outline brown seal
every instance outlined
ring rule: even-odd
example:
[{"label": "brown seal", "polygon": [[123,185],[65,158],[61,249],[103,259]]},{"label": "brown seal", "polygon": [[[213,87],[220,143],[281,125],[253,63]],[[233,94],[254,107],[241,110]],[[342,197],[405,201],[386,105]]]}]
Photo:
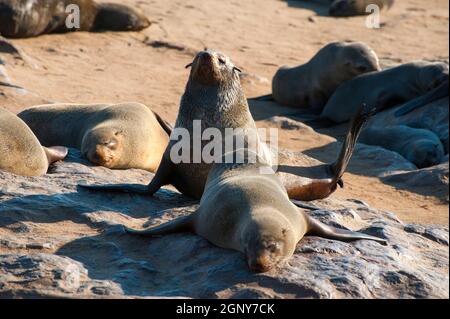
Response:
[{"label": "brown seal", "polygon": [[388,9],[392,7],[394,3],[394,0],[336,0],[331,3],[329,8],[329,12],[330,16],[339,17],[346,17],[362,15],[369,15],[371,12],[367,9],[369,5],[374,5],[378,6],[380,10],[383,9]]},{"label": "brown seal", "polygon": [[68,150],[63,147],[42,147],[38,140],[30,129],[22,120],[12,113],[6,110],[0,108],[0,170],[10,172],[18,175],[29,176],[40,176],[47,172],[49,165],[66,157]]},{"label": "brown seal", "polygon": [[264,159],[253,164],[246,161],[242,164],[215,164],[209,174],[208,180],[199,207],[195,213],[146,230],[137,230],[126,228],[128,233],[144,236],[154,236],[180,232],[192,232],[201,236],[217,246],[242,252],[246,256],[247,262],[251,270],[257,272],[266,272],[286,261],[294,254],[298,242],[307,234],[312,234],[344,241],[364,239],[385,243],[385,240],[365,234],[327,226],[310,217],[302,210],[291,203],[283,185],[274,172],[270,174],[261,174],[270,170]]},{"label": "brown seal", "polygon": [[[92,0],[0,0],[0,34],[6,37],[13,38],[23,38],[39,36],[43,34],[68,32],[75,31],[101,31],[105,30],[120,31],[137,31],[147,28],[151,24],[148,19],[139,12],[129,7],[120,4],[102,3],[96,3]],[[75,5],[79,8],[80,16],[79,15],[80,23],[79,28],[68,28],[66,21],[71,19],[70,14],[71,5]]]},{"label": "brown seal", "polygon": [[23,111],[19,115],[29,126],[43,145],[62,145],[79,149],[86,158],[95,164],[115,169],[137,168],[155,172],[158,167],[169,140],[171,129],[158,115],[143,104],[135,103],[124,103],[122,104],[95,104],[91,105],[73,104],[56,104],[37,106]]},{"label": "brown seal", "polygon": [[[227,56],[218,52],[207,50],[199,53],[191,65],[192,69],[181,103],[175,127],[173,132],[187,131],[190,150],[197,143],[201,146],[200,155],[204,152],[205,142],[200,139],[209,128],[217,128],[224,137],[227,129],[239,129],[245,132],[255,132],[256,126],[249,110],[248,103],[239,81],[239,71]],[[194,198],[200,199],[203,193],[207,178],[213,162],[206,163],[201,157],[196,161],[192,152],[185,162],[175,162],[172,158],[172,151],[181,139],[173,133],[160,166],[155,176],[148,186],[138,185],[111,185],[95,186],[79,185],[94,190],[133,192],[152,195],[163,186],[171,184],[177,188],[181,193]],[[362,125],[367,118],[367,114],[358,114],[352,124],[338,160],[334,165],[324,166],[321,178],[315,179],[304,178],[299,176],[295,179],[283,178],[291,198],[301,200],[312,200],[326,197],[335,191],[338,185],[342,185],[341,178],[345,171]],[[268,164],[273,162],[265,144],[256,138],[256,153],[262,154]],[[194,127],[194,121],[201,121],[200,136],[195,136]]]},{"label": "brown seal", "polygon": [[367,44],[360,42],[333,42],[322,48],[310,61],[305,64],[292,68],[285,66],[278,70],[272,80],[272,93],[273,97],[278,103],[289,106],[301,108],[311,108],[313,111],[320,112],[323,108],[330,97],[340,84],[361,74],[380,70],[379,61],[377,55]]}]

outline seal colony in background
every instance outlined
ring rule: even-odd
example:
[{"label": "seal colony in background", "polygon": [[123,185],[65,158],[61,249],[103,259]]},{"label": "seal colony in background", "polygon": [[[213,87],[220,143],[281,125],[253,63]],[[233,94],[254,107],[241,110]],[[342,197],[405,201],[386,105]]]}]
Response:
[{"label": "seal colony in background", "polygon": [[[151,25],[150,21],[141,13],[134,9],[124,5],[112,3],[97,3],[92,0],[0,0],[0,34],[5,37],[14,38],[24,38],[33,37],[45,34],[56,33],[62,33],[76,31],[138,31],[146,28]],[[79,8],[79,28],[68,28],[67,24],[67,20],[72,12],[70,10],[74,4]]]}]

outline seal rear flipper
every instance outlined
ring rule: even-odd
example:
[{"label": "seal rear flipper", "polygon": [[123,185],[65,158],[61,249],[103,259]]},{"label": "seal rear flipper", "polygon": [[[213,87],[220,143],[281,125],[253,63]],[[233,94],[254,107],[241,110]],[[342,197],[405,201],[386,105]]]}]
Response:
[{"label": "seal rear flipper", "polygon": [[345,172],[347,168],[354,151],[355,146],[361,132],[363,126],[371,116],[375,114],[376,110],[374,108],[368,112],[364,111],[366,105],[362,105],[358,111],[355,117],[352,119],[349,130],[347,134],[338,158],[336,162],[330,166],[330,168],[333,174],[332,181],[333,186],[336,190],[336,185],[343,187],[342,177]]},{"label": "seal rear flipper", "polygon": [[308,224],[308,228],[307,235],[315,235],[320,237],[342,241],[369,240],[376,241],[380,243],[385,245],[387,244],[387,240],[381,238],[358,232],[351,231],[343,229],[336,228],[322,223],[305,214],[306,219]]},{"label": "seal rear flipper", "polygon": [[60,146],[56,146],[52,147],[43,147],[44,150],[47,157],[47,158],[49,165],[55,162],[62,160],[67,156],[68,152],[68,148]]},{"label": "seal rear flipper", "polygon": [[150,237],[155,236],[160,236],[170,234],[185,232],[193,232],[193,214],[181,217],[171,221],[152,228],[141,230],[137,230],[125,227],[125,231],[129,234],[134,235]]},{"label": "seal rear flipper", "polygon": [[439,86],[426,94],[419,97],[408,102],[402,106],[394,113],[395,117],[400,117],[405,115],[419,108],[449,95],[449,81],[447,80]]}]

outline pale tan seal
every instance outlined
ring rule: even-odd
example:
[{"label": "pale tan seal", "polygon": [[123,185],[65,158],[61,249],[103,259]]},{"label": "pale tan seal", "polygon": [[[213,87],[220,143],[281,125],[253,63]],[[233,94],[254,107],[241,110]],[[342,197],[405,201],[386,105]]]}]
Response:
[{"label": "pale tan seal", "polygon": [[[207,50],[199,53],[193,62],[190,76],[181,103],[174,131],[181,129],[189,131],[190,147],[197,142],[203,148],[206,141],[200,141],[200,137],[194,137],[193,128],[195,119],[201,121],[201,134],[205,133],[205,129],[214,128],[218,129],[222,132],[228,128],[244,130],[244,134],[255,130],[256,126],[248,107],[248,103],[239,81],[239,71],[227,56],[218,52]],[[148,186],[140,185],[108,185],[98,186],[79,185],[94,190],[142,193],[152,195],[165,185],[172,184],[182,193],[193,198],[201,199],[207,178],[213,162],[207,163],[201,157],[197,164],[191,154],[188,161],[175,164],[171,157],[172,148],[179,142],[179,137],[173,136],[167,148],[160,166],[155,176]],[[311,200],[325,198],[335,191],[338,185],[342,185],[341,178],[345,171],[362,125],[367,118],[367,114],[358,114],[352,123],[347,138],[337,162],[329,166],[323,166],[322,174],[315,179],[306,178],[299,176],[295,179],[291,179],[282,177],[291,198],[299,200]],[[270,164],[272,159],[266,145],[257,139],[257,150],[263,150],[265,161]]]},{"label": "pale tan seal", "polygon": [[[146,28],[151,24],[147,18],[141,13],[130,7],[123,5],[111,3],[97,3],[92,0],[0,0],[0,34],[6,37],[15,38],[24,38],[38,36],[43,34],[68,32],[75,31],[101,31],[105,30],[118,31],[137,31]],[[72,21],[69,16],[74,5],[79,9],[80,25],[73,28],[68,28],[67,20]]]},{"label": "pale tan seal", "polygon": [[0,108],[0,170],[10,172],[17,175],[30,176],[38,176],[46,174],[49,165],[66,157],[68,150],[63,147],[42,147],[38,140],[30,129],[22,120],[12,113],[4,109]]},{"label": "pale tan seal", "polygon": [[282,183],[274,173],[261,175],[262,167],[266,173],[270,168],[263,160],[255,163],[231,164],[215,164],[209,174],[207,184],[198,209],[195,213],[146,230],[137,230],[126,228],[127,232],[137,235],[152,236],[163,235],[178,232],[194,232],[219,247],[236,250],[245,254],[250,270],[257,272],[266,272],[286,261],[293,255],[299,241],[307,234],[313,234],[329,238],[347,241],[361,239],[374,240],[385,244],[385,240],[365,234],[332,227],[323,224],[310,217],[303,211],[290,202],[288,195]]},{"label": "pale tan seal", "polygon": [[334,42],[323,47],[308,63],[295,67],[291,67],[285,66],[279,69],[274,76],[272,82],[272,94],[275,101],[281,104],[293,107],[302,108],[309,108],[316,112],[320,112],[323,108],[330,97],[340,84],[361,74],[380,70],[379,60],[374,50],[370,48],[367,44],[360,42]]},{"label": "pale tan seal", "polygon": [[79,149],[86,158],[95,164],[114,169],[138,168],[154,172],[158,167],[169,140],[171,129],[158,115],[143,104],[135,103],[124,103],[122,104],[56,104],[36,106],[22,112],[18,115],[26,122],[44,146],[53,145],[62,145]]}]

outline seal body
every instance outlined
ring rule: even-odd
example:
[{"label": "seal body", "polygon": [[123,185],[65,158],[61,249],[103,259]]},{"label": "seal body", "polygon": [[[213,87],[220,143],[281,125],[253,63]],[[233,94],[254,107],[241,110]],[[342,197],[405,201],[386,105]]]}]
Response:
[{"label": "seal body", "polygon": [[278,103],[289,106],[301,108],[310,108],[317,112],[320,112],[330,97],[340,84],[361,74],[380,70],[379,60],[376,54],[367,44],[359,42],[335,42],[327,45],[318,52],[308,63],[292,68],[286,66],[279,69],[272,80],[272,93],[273,97]]},{"label": "seal body", "polygon": [[154,172],[158,167],[169,140],[170,129],[159,116],[143,104],[133,103],[123,104],[97,104],[91,105],[69,104],[57,104],[37,106],[23,111],[19,115],[30,127],[43,145],[62,145],[79,149],[86,158],[95,164],[115,169],[137,168]]},{"label": "seal body", "polygon": [[256,272],[266,272],[288,260],[294,253],[298,242],[308,233],[341,240],[369,239],[383,242],[385,240],[364,234],[332,228],[314,220],[290,202],[288,195],[283,185],[274,172],[268,173],[270,167],[262,160],[255,163],[246,162],[241,164],[216,163],[210,171],[206,186],[198,210],[193,214],[156,227],[141,231],[127,228],[128,233],[147,236],[161,235],[184,231],[191,231],[201,236],[217,246],[238,251],[244,254],[250,269]]},{"label": "seal body", "polygon": [[372,145],[377,145],[389,150],[394,151],[398,153],[414,164],[419,168],[424,168],[440,164],[445,154],[444,148],[438,136],[429,130],[420,129],[398,124],[397,126],[379,127],[369,127],[362,132],[360,139],[361,143]]},{"label": "seal body", "polygon": [[38,140],[31,130],[22,120],[12,113],[6,110],[0,108],[0,170],[4,170],[18,175],[29,176],[39,176],[46,173],[50,164],[56,161],[61,160],[67,155],[67,149],[60,147],[46,148],[41,146]]},{"label": "seal body", "polygon": [[394,3],[394,0],[336,0],[331,3],[329,8],[329,12],[330,16],[339,17],[346,17],[362,15],[367,15],[371,13],[371,11],[367,9],[369,5],[374,5],[378,6],[380,10],[383,9],[387,9],[391,8]]},{"label": "seal body", "polygon": [[[140,13],[126,6],[114,4],[98,4],[91,0],[0,0],[0,34],[6,37],[15,38],[23,38],[39,36],[43,34],[68,32],[75,31],[89,31],[112,30],[117,31],[140,30],[149,26],[150,22]],[[70,15],[76,11],[70,11],[75,5],[79,10],[79,26],[73,27],[68,27],[67,21],[75,18]]]},{"label": "seal body", "polygon": [[340,123],[345,122],[354,116],[356,110],[363,104],[376,107],[377,111],[381,111],[388,108],[405,103],[429,92],[435,90],[441,90],[442,83],[448,83],[449,69],[447,64],[443,63],[414,62],[377,72],[372,72],[358,76],[342,84],[331,97],[325,106],[321,114],[321,118],[330,120],[335,123]]},{"label": "seal body", "polygon": [[[236,149],[236,139],[244,140],[243,145],[258,154],[270,166],[272,162],[272,156],[267,145],[260,140],[244,94],[239,81],[239,71],[227,56],[219,52],[208,50],[199,53],[191,64],[192,68],[185,92],[182,98],[176,125],[171,136],[171,140],[164,154],[163,159],[154,177],[148,186],[138,185],[79,185],[92,190],[128,192],[152,195],[165,185],[172,184],[183,194],[198,199],[202,196],[209,172],[214,163],[222,158],[222,154]],[[355,144],[362,126],[367,119],[367,114],[358,113],[351,125],[341,152],[336,162],[328,166],[324,164],[321,176],[313,179],[281,172],[279,174],[288,190],[289,196],[297,200],[313,200],[327,197],[336,190],[338,185],[343,185],[341,178],[345,171],[354,149]],[[203,156],[208,146],[212,128],[218,133],[219,151],[211,150],[214,155],[212,159],[207,161]],[[188,154],[187,158],[180,160],[176,159],[178,152],[183,149],[177,147],[181,144],[187,146],[183,153]],[[231,149],[226,148],[228,138],[232,138]],[[195,122],[200,126],[196,135]]]}]

